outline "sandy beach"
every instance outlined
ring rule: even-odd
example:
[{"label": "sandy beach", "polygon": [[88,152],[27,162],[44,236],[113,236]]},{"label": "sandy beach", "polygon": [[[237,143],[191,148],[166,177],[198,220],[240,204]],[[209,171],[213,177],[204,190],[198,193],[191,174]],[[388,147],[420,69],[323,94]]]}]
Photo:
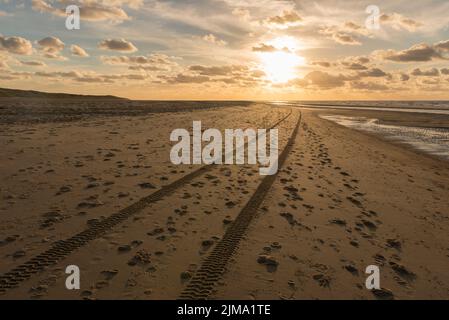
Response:
[{"label": "sandy beach", "polygon": [[[447,196],[449,192],[449,162],[377,136],[347,128],[320,117],[335,114],[345,115],[345,111],[284,107],[261,103],[228,103],[186,108],[138,108],[124,107],[116,114],[89,107],[71,110],[71,119],[49,116],[51,110],[26,119],[8,113],[8,107],[2,107],[2,123],[0,127],[0,145],[3,151],[0,166],[1,189],[0,224],[0,299],[175,299],[180,298],[243,299],[446,299],[449,295],[449,224]],[[270,180],[258,174],[258,165],[173,165],[170,161],[170,132],[176,128],[190,128],[193,120],[202,120],[204,128],[278,128],[280,153],[285,150],[279,173]],[[380,266],[382,290],[373,292],[365,288],[365,268],[369,265]],[[65,288],[65,267],[76,264],[81,269],[81,290],[70,291]],[[422,122],[422,114],[415,119],[408,115],[402,122]],[[449,120],[442,116],[436,120],[439,126],[448,126]],[[377,114],[376,117],[397,121],[399,116]],[[30,107],[30,99],[21,104]]]}]

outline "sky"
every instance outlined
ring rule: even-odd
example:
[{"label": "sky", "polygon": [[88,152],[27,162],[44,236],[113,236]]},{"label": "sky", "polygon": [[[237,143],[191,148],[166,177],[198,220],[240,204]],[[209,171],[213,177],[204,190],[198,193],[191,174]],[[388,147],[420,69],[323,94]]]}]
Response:
[{"label": "sky", "polygon": [[[442,100],[449,100],[449,0],[393,1],[307,0],[0,0],[0,87],[84,94],[111,94],[132,99],[179,100]],[[69,4],[78,6],[81,13],[80,30],[66,29],[66,8]]]}]

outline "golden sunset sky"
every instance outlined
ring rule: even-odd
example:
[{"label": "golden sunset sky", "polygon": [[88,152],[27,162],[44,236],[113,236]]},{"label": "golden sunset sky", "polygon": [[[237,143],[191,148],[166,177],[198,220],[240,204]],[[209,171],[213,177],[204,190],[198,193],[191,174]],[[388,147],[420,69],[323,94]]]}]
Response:
[{"label": "golden sunset sky", "polygon": [[[85,94],[111,94],[134,99],[245,100],[337,100],[418,99],[438,100],[449,99],[449,0],[395,1],[373,1],[247,0],[29,0],[24,1],[0,0],[0,87]],[[81,9],[81,30],[67,30],[65,7],[70,4],[77,4]],[[372,28],[373,11],[367,12],[367,7],[374,4],[379,8],[379,28]]]}]

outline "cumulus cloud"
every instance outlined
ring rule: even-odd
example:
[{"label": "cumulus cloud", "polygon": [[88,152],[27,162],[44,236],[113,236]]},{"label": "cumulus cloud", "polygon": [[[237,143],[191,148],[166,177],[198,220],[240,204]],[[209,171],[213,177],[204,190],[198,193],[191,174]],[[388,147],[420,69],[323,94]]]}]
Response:
[{"label": "cumulus cloud", "polygon": [[43,50],[50,52],[58,52],[64,49],[65,45],[59,38],[53,37],[46,37],[46,38],[39,40],[38,43],[40,45]]},{"label": "cumulus cloud", "polygon": [[82,57],[89,57],[89,55],[84,49],[77,45],[72,45],[71,47],[71,51],[72,55]]},{"label": "cumulus cloud", "polygon": [[419,68],[417,68],[413,70],[411,74],[414,76],[428,76],[426,77],[439,76],[440,74],[440,73],[438,69],[434,68],[427,70],[423,71]]},{"label": "cumulus cloud", "polygon": [[358,71],[367,70],[368,68],[367,64],[371,62],[371,59],[367,57],[363,56],[354,56],[352,57],[348,57],[344,59],[339,62],[345,69]]},{"label": "cumulus cloud", "polygon": [[381,56],[383,59],[392,61],[397,62],[425,62],[430,61],[434,59],[443,59],[443,57],[439,51],[434,48],[436,47],[423,43],[421,44],[417,44],[408,49],[400,51],[391,50],[381,51],[376,52],[376,54]]},{"label": "cumulus cloud", "polygon": [[91,0],[91,2],[96,2],[103,5],[118,6],[126,6],[134,9],[138,9],[142,7],[144,3],[144,0],[92,0],[94,1]]},{"label": "cumulus cloud", "polygon": [[138,49],[130,42],[124,39],[108,39],[100,42],[98,46],[100,49],[116,51],[130,52],[130,53],[138,51]]},{"label": "cumulus cloud", "polygon": [[229,85],[236,85],[240,87],[246,87],[253,86],[259,83],[263,83],[264,81],[265,74],[262,70],[251,68],[245,65],[225,65],[215,66],[193,65],[173,76],[169,75],[160,75],[159,78],[166,83],[171,84],[202,84],[206,83],[211,84],[220,82]]},{"label": "cumulus cloud", "polygon": [[146,75],[138,74],[98,74],[94,72],[84,72],[73,70],[75,71],[69,71],[39,72],[35,72],[34,75],[38,77],[42,77],[52,79],[56,79],[67,80],[75,82],[86,83],[103,83],[107,84],[109,83],[113,83],[119,80],[133,80],[138,81],[145,80],[148,78]]},{"label": "cumulus cloud", "polygon": [[340,32],[335,32],[337,33],[332,34],[332,39],[333,37],[334,41],[340,44],[349,45],[361,45],[361,42],[354,37],[354,36]]},{"label": "cumulus cloud", "polygon": [[423,26],[423,24],[412,19],[403,16],[403,15],[397,13],[393,13],[391,14],[382,14],[380,17],[380,22],[383,24],[389,25],[393,28],[398,30],[403,29],[408,30],[406,31],[412,32],[416,31],[416,29],[422,26]]},{"label": "cumulus cloud", "polygon": [[273,52],[278,50],[273,46],[271,45],[268,45],[263,43],[259,45],[252,48],[252,51],[257,52]]},{"label": "cumulus cloud", "polygon": [[343,61],[341,63],[342,67],[343,65],[346,69],[353,70],[366,70],[369,68],[364,65],[360,63],[357,62]]},{"label": "cumulus cloud", "polygon": [[175,61],[176,57],[173,57],[163,54],[156,53],[145,56],[141,55],[137,56],[101,56],[100,59],[104,64],[116,66],[127,66],[129,70],[140,71],[160,72],[173,70],[178,68],[178,63]]},{"label": "cumulus cloud", "polygon": [[223,40],[219,39],[213,34],[208,34],[204,36],[203,35],[202,39],[207,42],[221,46],[223,46],[227,44],[227,42]]},{"label": "cumulus cloud", "polygon": [[302,87],[310,87],[323,90],[327,90],[345,86],[346,77],[341,75],[333,75],[329,73],[320,71],[312,71],[306,75],[303,79],[297,79],[290,82],[290,84],[296,85]]},{"label": "cumulus cloud", "polygon": [[33,48],[31,42],[21,37],[6,37],[0,36],[0,50],[2,50],[6,51],[10,53],[21,55],[31,55],[33,51]]},{"label": "cumulus cloud", "polygon": [[[82,21],[86,24],[80,32],[78,40],[61,39],[49,37],[30,44],[29,50],[20,51],[19,46],[15,49],[9,44],[5,47],[5,38],[0,35],[0,50],[11,60],[1,62],[2,73],[6,66],[41,67],[44,56],[62,59],[61,55],[67,48],[67,57],[75,56],[79,57],[96,56],[89,65],[96,72],[60,73],[71,70],[69,64],[59,64],[65,68],[61,72],[36,74],[35,76],[58,80],[63,79],[81,83],[109,83],[121,81],[144,81],[149,77],[162,83],[204,84],[205,90],[209,87],[222,87],[217,82],[239,86],[262,83],[276,90],[286,90],[279,93],[295,92],[287,84],[277,85],[258,68],[266,68],[267,74],[271,65],[276,69],[277,59],[288,66],[289,60],[281,61],[282,55],[267,53],[287,50],[311,62],[298,68],[307,75],[294,81],[296,85],[312,90],[326,90],[343,87],[348,90],[377,90],[373,83],[380,86],[393,85],[410,80],[410,90],[415,90],[417,84],[434,78],[435,70],[429,68],[438,66],[442,85],[449,74],[448,68],[441,69],[444,65],[425,63],[430,61],[442,62],[449,57],[449,40],[436,43],[410,45],[395,47],[408,42],[411,38],[398,38],[404,33],[413,32],[423,26],[421,22],[396,13],[402,5],[390,5],[390,13],[380,16],[384,32],[371,31],[365,27],[363,9],[359,14],[351,15],[355,2],[351,1],[337,4],[332,1],[317,4],[313,1],[300,2],[288,0],[220,0],[210,3],[206,1],[144,0],[32,0],[34,10],[42,12],[44,17],[51,19],[54,14],[64,29],[65,5],[70,4],[81,4]],[[84,42],[79,42],[80,38],[92,39],[92,25],[86,21],[113,21],[122,22],[130,19],[133,14],[138,21],[126,24],[127,31],[136,35],[125,39],[107,26],[108,35],[96,40],[100,49],[111,51],[83,50]],[[426,18],[420,14],[425,24],[425,33],[420,33],[420,37],[444,40],[444,30],[429,23],[435,20],[435,25],[440,25],[434,14]],[[154,47],[163,48],[164,52],[174,55],[181,53],[186,61],[180,63],[175,57],[160,55],[146,55],[147,50]],[[137,42],[146,31],[138,29],[143,23],[156,32],[146,42]],[[209,46],[217,55],[215,65],[207,65],[211,61],[210,52],[198,50],[198,43],[202,47]],[[292,37],[299,44],[286,49],[279,38]],[[346,57],[350,55],[365,54],[375,46],[384,51],[366,57]],[[36,53],[36,57],[13,57],[10,53],[14,51]],[[399,62],[412,62],[414,67],[402,68]],[[99,74],[104,69],[126,74]],[[344,48],[334,43],[349,46],[356,46],[367,43],[364,47]],[[388,50],[387,43],[395,43],[394,50]],[[33,71],[53,71],[45,69],[29,69]],[[262,57],[273,60],[266,64]],[[247,66],[234,65],[247,61]],[[394,30],[407,30],[397,34]],[[225,45],[227,40],[230,46],[217,48]],[[260,92],[267,92],[264,88],[260,87]],[[442,12],[438,19],[444,19]],[[18,77],[8,73],[8,77]],[[139,13],[132,11],[141,8]]]},{"label": "cumulus cloud", "polygon": [[65,48],[65,45],[59,38],[55,37],[47,37],[42,39],[37,42],[39,44],[41,52],[42,52],[44,57],[49,59],[66,60],[66,58],[60,55],[61,51]]},{"label": "cumulus cloud", "polygon": [[378,68],[373,68],[368,70],[359,72],[358,75],[360,77],[385,77],[390,75],[386,73],[382,70]]},{"label": "cumulus cloud", "polygon": [[[120,23],[130,19],[127,13],[120,7],[123,5],[127,5],[131,7],[139,7],[142,3],[142,1],[102,1],[96,0],[84,1],[78,0],[80,1],[74,1],[71,4],[79,5],[80,9],[81,18],[85,20],[94,21],[111,21],[116,23]],[[64,1],[59,1],[60,6],[54,7],[49,1],[43,0],[33,0],[32,5],[33,9],[42,13],[50,13],[57,16],[66,17],[65,7],[68,4]]]},{"label": "cumulus cloud", "polygon": [[338,25],[334,25],[322,27],[318,30],[319,34],[325,35],[327,38],[331,39],[337,43],[345,45],[353,45],[351,46],[361,45],[360,38],[365,37],[370,37],[372,36],[371,32],[367,28],[356,23],[351,21],[347,21],[342,24]]},{"label": "cumulus cloud", "polygon": [[173,60],[173,58],[164,54],[160,54],[156,53],[145,56],[101,56],[100,59],[103,63],[108,65],[127,66],[130,70],[153,71],[167,71],[177,67],[177,63]]},{"label": "cumulus cloud", "polygon": [[284,28],[286,28],[300,24],[303,20],[297,12],[292,10],[291,11],[285,10],[282,14],[270,17],[265,21],[268,25],[283,29]]},{"label": "cumulus cloud", "polygon": [[365,36],[370,36],[371,34],[369,30],[364,26],[362,26],[356,23],[351,21],[346,21],[340,28],[341,31],[355,34]]},{"label": "cumulus cloud", "polygon": [[445,40],[447,41],[442,41],[435,44],[434,47],[439,50],[444,51],[449,51],[449,40]]},{"label": "cumulus cloud", "polygon": [[361,42],[354,35],[349,32],[342,31],[337,27],[334,26],[330,27],[326,27],[319,30],[319,33],[324,35],[329,38],[340,44],[347,45],[361,45]]}]

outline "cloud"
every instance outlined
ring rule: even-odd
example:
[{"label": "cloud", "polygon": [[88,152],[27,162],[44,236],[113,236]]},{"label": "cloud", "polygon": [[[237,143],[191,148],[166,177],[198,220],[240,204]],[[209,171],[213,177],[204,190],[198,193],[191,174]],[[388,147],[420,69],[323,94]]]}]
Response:
[{"label": "cloud", "polygon": [[324,35],[328,38],[333,40],[339,44],[356,46],[357,45],[361,45],[360,37],[372,37],[371,32],[367,28],[356,23],[351,21],[347,21],[339,25],[334,25],[322,27],[318,30],[318,33]]},{"label": "cloud", "polygon": [[114,81],[110,79],[102,77],[87,75],[86,76],[82,76],[80,77],[74,78],[74,81],[85,83],[114,83]]},{"label": "cloud", "polygon": [[[293,0],[186,0],[33,0],[34,9],[44,13],[31,12],[35,18],[53,20],[64,29],[65,5],[82,3],[82,29],[74,33],[44,33],[42,37],[49,35],[59,36],[62,44],[43,47],[35,42],[37,36],[29,30],[19,35],[33,40],[30,52],[37,54],[31,57],[13,56],[0,44],[0,52],[11,59],[2,63],[3,71],[5,64],[13,68],[36,71],[54,71],[53,63],[48,69],[30,69],[38,66],[39,60],[49,63],[43,56],[55,58],[93,56],[83,68],[92,72],[81,71],[77,77],[65,77],[54,75],[54,79],[70,79],[70,83],[103,83],[135,81],[143,81],[148,77],[161,83],[204,83],[204,94],[223,91],[213,91],[228,84],[240,87],[250,84],[265,84],[251,92],[265,97],[279,93],[286,98],[298,98],[302,93],[287,87],[273,84],[260,68],[270,69],[264,62],[272,58],[282,61],[282,54],[268,54],[286,51],[279,38],[290,37],[297,41],[297,46],[290,46],[290,52],[310,62],[293,71],[302,73],[296,84],[312,91],[345,88],[321,97],[335,98],[348,90],[348,98],[357,97],[350,94],[351,85],[367,88],[371,82],[381,85],[403,85],[419,96],[417,84],[432,76],[412,76],[412,70],[419,67],[422,74],[429,73],[429,69],[435,66],[443,74],[445,64],[436,64],[449,58],[449,44],[442,23],[446,6],[417,4],[413,10],[405,10],[403,4],[392,4],[385,7],[381,20],[384,31],[377,32],[368,30],[364,24],[366,16],[363,9],[358,13],[354,11],[356,0],[336,3],[332,0],[321,2],[310,0],[299,1]],[[365,57],[347,57],[367,54],[375,49],[382,49],[382,55]],[[104,36],[95,40],[94,27],[102,28]],[[107,25],[109,20],[127,22],[122,27]],[[158,57],[148,54],[157,50],[171,55]],[[101,51],[86,45],[93,41],[102,49],[112,51]],[[403,68],[398,62],[412,62],[414,67]],[[189,91],[187,84],[185,91],[179,90],[176,95],[187,92],[192,95],[201,91]],[[72,64],[60,64],[62,71],[70,71]],[[166,85],[160,92],[169,97],[170,86]],[[229,95],[243,95],[245,91],[235,90]],[[160,94],[156,91],[148,91],[149,98]],[[87,21],[105,21],[100,25],[94,25]],[[446,84],[447,75],[441,78],[441,85]],[[429,9],[432,14],[424,15],[424,9]],[[421,32],[415,35],[407,33],[415,30]],[[128,94],[133,95],[138,89],[132,89]],[[429,44],[410,45],[425,41]],[[179,62],[175,55],[184,57]],[[120,73],[106,75],[101,72]],[[416,16],[406,13],[414,11]],[[10,27],[16,27],[14,22]]]},{"label": "cloud", "polygon": [[128,70],[154,71],[167,71],[171,69],[175,68],[179,65],[174,61],[172,60],[175,59],[164,54],[155,54],[151,54],[147,56],[101,56],[100,59],[103,63],[109,65],[124,66],[128,66]]},{"label": "cloud", "polygon": [[252,51],[257,52],[273,52],[278,51],[274,46],[270,45],[268,45],[263,43],[257,46],[252,48]]},{"label": "cloud", "polygon": [[332,65],[332,63],[325,61],[314,61],[310,63],[311,65],[318,66],[325,68],[330,68]]},{"label": "cloud", "polygon": [[397,13],[393,13],[391,14],[382,14],[380,17],[380,21],[382,24],[386,24],[397,30],[405,29],[406,30],[410,32],[414,32],[418,28],[422,26],[423,26],[423,24],[412,19],[403,16],[403,15]]},{"label": "cloud", "polygon": [[347,78],[341,75],[333,75],[326,72],[318,71],[312,71],[306,75],[303,79],[297,79],[290,82],[290,84],[297,85],[301,87],[314,87],[323,90],[327,90],[345,86],[345,82]]},{"label": "cloud", "polygon": [[77,71],[61,72],[52,72],[38,71],[40,72],[36,72],[35,75],[41,77],[54,78],[58,77],[63,78],[72,78],[81,77],[82,75],[81,73]]},{"label": "cloud", "polygon": [[359,71],[368,70],[368,66],[365,65],[369,63],[370,63],[371,59],[367,57],[363,56],[351,56],[339,61],[340,65],[349,70],[354,70]]},{"label": "cloud", "polygon": [[163,71],[167,71],[167,69],[161,67],[155,66],[146,66],[138,65],[136,66],[129,66],[128,68],[129,70],[140,71],[149,71],[156,72]]},{"label": "cloud", "polygon": [[435,44],[434,47],[439,50],[444,51],[449,51],[449,40],[445,40],[447,41],[442,41]]},{"label": "cloud", "polygon": [[[330,26],[332,27],[326,27],[319,30],[319,33],[324,35],[331,39],[340,44],[347,45],[361,45],[361,42],[353,35],[352,35],[350,31],[348,32],[343,31],[339,28],[335,26]],[[354,31],[354,29],[351,30]]]},{"label": "cloud", "polygon": [[11,80],[9,81],[17,80],[21,80],[30,78],[32,75],[32,73],[26,72],[14,72],[7,70],[6,71],[2,71],[2,72],[0,75],[0,80]]},{"label": "cloud", "polygon": [[431,85],[434,86],[440,84],[440,79],[436,78],[438,79],[433,78],[435,79],[425,79],[421,81],[421,84]]},{"label": "cloud", "polygon": [[366,71],[362,71],[358,73],[358,76],[361,77],[385,77],[390,75],[386,73],[382,70],[378,68],[373,68]]},{"label": "cloud", "polygon": [[240,8],[234,8],[232,12],[232,15],[239,17],[240,19],[244,21],[248,21],[251,19],[251,15],[249,10],[248,9]]},{"label": "cloud", "polygon": [[245,65],[229,65],[215,66],[193,65],[174,76],[160,75],[158,78],[169,84],[199,84],[208,83],[210,84],[219,82],[230,85],[234,84],[240,87],[254,86],[256,84],[264,82],[265,73],[261,70],[251,68]]},{"label": "cloud", "polygon": [[62,9],[60,12],[59,10],[52,7],[52,5],[43,0],[32,0],[32,9],[41,12],[50,12],[52,13],[61,12],[62,15]]},{"label": "cloud", "polygon": [[32,60],[33,61],[20,61],[21,64],[26,66],[37,67],[43,67],[47,65],[44,62]]},{"label": "cloud", "polygon": [[349,22],[345,22],[341,28],[341,30],[347,32],[356,34],[364,36],[370,36],[370,34],[369,30],[365,27],[351,21],[347,21]]},{"label": "cloud", "polygon": [[421,44],[417,44],[408,49],[400,51],[391,50],[381,51],[377,51],[376,54],[381,56],[384,60],[388,60],[396,62],[424,62],[431,61],[434,59],[444,59],[439,51],[433,46],[429,46],[428,44],[423,43]]},{"label": "cloud", "polygon": [[21,37],[6,37],[0,36],[0,50],[4,50],[10,53],[21,55],[31,55],[33,50],[31,42]]},{"label": "cloud", "polygon": [[100,42],[98,46],[100,49],[116,51],[131,52],[135,52],[139,50],[130,42],[124,39],[108,39],[101,42]]},{"label": "cloud", "polygon": [[296,11],[291,11],[285,10],[282,14],[270,17],[265,21],[268,25],[283,29],[286,28],[300,24],[303,20]]},{"label": "cloud", "polygon": [[[82,20],[97,21],[110,21],[115,23],[119,23],[131,19],[128,15],[120,6],[124,5],[135,6],[141,5],[143,1],[108,1],[90,0],[88,1],[74,1],[70,4],[78,5],[80,8],[80,12]],[[68,4],[64,1],[60,1],[61,5],[61,8],[53,7],[49,1],[41,0],[32,0],[32,6],[35,11],[50,13],[57,16],[66,17],[65,6]]]},{"label": "cloud", "polygon": [[417,68],[413,70],[411,74],[415,76],[439,76],[440,74],[439,70],[435,68],[433,68],[429,70],[422,71],[420,68]]},{"label": "cloud", "polygon": [[65,44],[58,38],[54,37],[47,37],[42,39],[37,42],[39,44],[41,52],[42,52],[44,57],[50,59],[54,59],[63,61],[68,59],[60,55],[61,51],[65,48]]},{"label": "cloud", "polygon": [[89,54],[82,48],[76,45],[72,45],[71,47],[71,51],[72,55],[82,57],[89,57]]},{"label": "cloud", "polygon": [[144,4],[144,0],[95,0],[93,1],[91,0],[91,2],[96,2],[103,5],[116,6],[125,6],[129,7],[133,9],[137,9],[141,8]]},{"label": "cloud", "polygon": [[335,42],[346,45],[361,45],[361,42],[355,38],[351,35],[340,32],[335,32],[337,33],[332,34],[332,38],[333,38]]},{"label": "cloud", "polygon": [[225,46],[227,43],[226,41],[219,39],[214,35],[212,34],[208,34],[204,36],[203,35],[202,39],[207,42],[221,46]]},{"label": "cloud", "polygon": [[204,76],[222,76],[236,74],[234,73],[249,72],[248,67],[244,66],[207,66],[195,65],[189,67],[189,70],[197,73]]},{"label": "cloud", "polygon": [[182,74],[179,74],[174,77],[168,77],[162,76],[159,78],[166,80],[167,83],[172,84],[185,84],[189,83],[194,84],[201,84],[209,81],[211,79],[210,78],[206,76],[196,75],[187,75],[180,73]]},{"label": "cloud", "polygon": [[38,43],[40,45],[42,49],[48,52],[52,52],[53,53],[58,52],[64,49],[65,45],[59,38],[53,37],[46,37],[46,38],[39,40]]},{"label": "cloud", "polygon": [[347,61],[342,61],[341,64],[342,65],[347,69],[352,70],[366,70],[369,68],[364,65],[360,63]]},{"label": "cloud", "polygon": [[90,5],[83,5],[80,9],[81,18],[84,19],[94,21],[103,21],[107,20],[112,21],[118,23],[128,20],[130,20],[130,18],[126,12],[122,8],[105,6],[103,5],[97,5],[94,4]]},{"label": "cloud", "polygon": [[367,91],[384,91],[389,89],[389,87],[383,84],[381,84],[370,82],[354,82],[350,84],[352,89]]}]

